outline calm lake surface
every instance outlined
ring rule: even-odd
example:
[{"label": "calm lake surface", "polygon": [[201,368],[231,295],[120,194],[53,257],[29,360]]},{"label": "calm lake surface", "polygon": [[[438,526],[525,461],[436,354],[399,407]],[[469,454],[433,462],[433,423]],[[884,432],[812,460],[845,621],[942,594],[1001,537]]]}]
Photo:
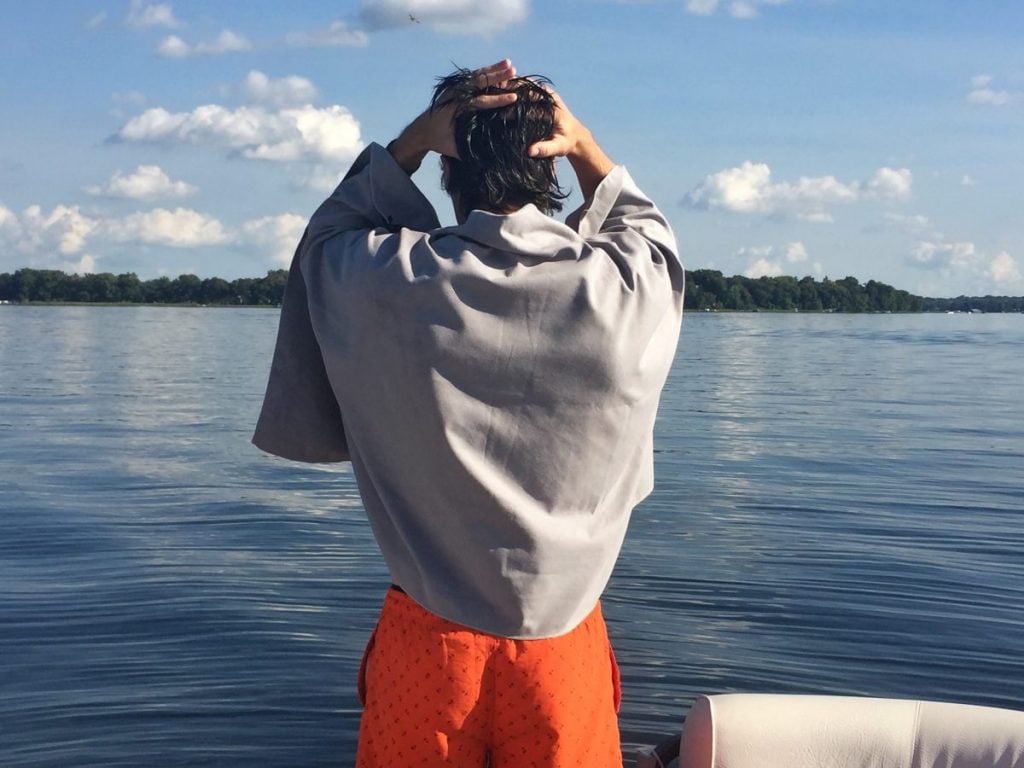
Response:
[{"label": "calm lake surface", "polygon": [[[271,310],[4,306],[0,319],[0,766],[344,766],[352,763],[359,711],[353,681],[387,581],[347,466],[304,466],[264,456],[248,444],[265,383],[279,313]],[[624,676],[623,737],[628,744],[653,743],[674,731],[695,694],[734,691],[825,693],[941,699],[1024,709],[1024,315],[823,315],[687,314],[677,360],[663,399],[657,436],[657,490],[636,512],[604,605]]]}]

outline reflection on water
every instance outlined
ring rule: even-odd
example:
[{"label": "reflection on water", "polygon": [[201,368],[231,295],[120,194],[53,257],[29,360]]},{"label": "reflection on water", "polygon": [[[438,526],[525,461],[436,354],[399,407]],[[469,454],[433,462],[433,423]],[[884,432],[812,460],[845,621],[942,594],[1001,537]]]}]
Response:
[{"label": "reflection on water", "polygon": [[[3,766],[347,765],[359,717],[353,675],[387,580],[346,466],[306,467],[264,457],[247,444],[265,380],[278,314],[260,309],[0,308],[0,464],[4,533],[0,546],[0,762]],[[1017,546],[1024,482],[1024,324],[1019,316],[693,315],[686,316],[680,353],[663,402],[656,441],[658,489],[637,511],[606,598],[606,611],[624,675],[623,733],[627,743],[651,742],[674,730],[695,693],[748,690],[939,698],[1024,709],[1024,557]]]}]

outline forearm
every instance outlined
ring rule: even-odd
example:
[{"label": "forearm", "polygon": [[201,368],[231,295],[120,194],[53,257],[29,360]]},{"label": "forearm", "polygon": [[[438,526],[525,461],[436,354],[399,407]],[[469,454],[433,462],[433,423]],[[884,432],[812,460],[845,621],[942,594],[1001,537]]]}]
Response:
[{"label": "forearm", "polygon": [[401,132],[399,136],[387,145],[387,149],[402,169],[410,176],[419,168],[426,155],[430,150],[429,142],[424,130],[424,115],[420,115]]},{"label": "forearm", "polygon": [[582,128],[581,134],[573,150],[567,156],[576,176],[582,194],[585,200],[590,200],[601,182],[611,171],[616,165],[597,143],[590,131]]}]

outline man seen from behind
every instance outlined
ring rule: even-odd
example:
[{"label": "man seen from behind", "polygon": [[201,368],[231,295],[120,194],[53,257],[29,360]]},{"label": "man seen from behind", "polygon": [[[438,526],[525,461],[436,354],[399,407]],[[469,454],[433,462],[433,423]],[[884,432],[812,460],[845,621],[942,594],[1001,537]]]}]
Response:
[{"label": "man seen from behind", "polygon": [[[617,720],[619,677],[598,602],[621,548],[631,511],[653,488],[652,434],[659,398],[675,353],[682,311],[683,275],[669,223],[542,79],[519,77],[508,60],[441,79],[431,104],[387,148],[372,143],[313,216],[292,263],[268,388],[254,441],[263,450],[298,461],[351,461],[369,520],[393,581],[360,670],[359,689],[364,705],[356,764],[362,768],[397,765],[517,768],[564,766],[622,766]],[[445,228],[409,177],[432,151],[441,156],[443,186],[452,199],[458,224]],[[565,196],[554,173],[556,157],[567,157],[585,202],[564,224],[553,218]]]}]

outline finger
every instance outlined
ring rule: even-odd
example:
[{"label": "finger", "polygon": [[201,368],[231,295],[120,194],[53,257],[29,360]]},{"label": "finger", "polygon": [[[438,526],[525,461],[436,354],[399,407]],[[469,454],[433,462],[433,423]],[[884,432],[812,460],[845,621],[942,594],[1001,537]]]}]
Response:
[{"label": "finger", "polygon": [[474,74],[490,77],[499,76],[504,73],[515,69],[510,60],[506,58],[494,64],[484,67],[478,69]]},{"label": "finger", "polygon": [[493,86],[502,87],[511,79],[515,77],[516,71],[514,67],[508,67],[501,69],[477,73],[474,83],[478,88],[482,89]]},{"label": "finger", "polygon": [[567,137],[555,137],[550,139],[536,143],[530,146],[527,153],[529,157],[534,158],[557,157],[566,155],[571,148],[572,143]]},{"label": "finger", "polygon": [[469,103],[470,108],[477,110],[493,109],[507,106],[515,102],[518,97],[516,93],[506,93],[504,94],[483,95],[473,98]]},{"label": "finger", "polygon": [[512,65],[510,60],[506,58],[501,61],[487,67],[480,68],[474,72],[475,78],[475,83],[477,87],[484,88],[491,86],[500,85],[515,76],[515,69]]}]

